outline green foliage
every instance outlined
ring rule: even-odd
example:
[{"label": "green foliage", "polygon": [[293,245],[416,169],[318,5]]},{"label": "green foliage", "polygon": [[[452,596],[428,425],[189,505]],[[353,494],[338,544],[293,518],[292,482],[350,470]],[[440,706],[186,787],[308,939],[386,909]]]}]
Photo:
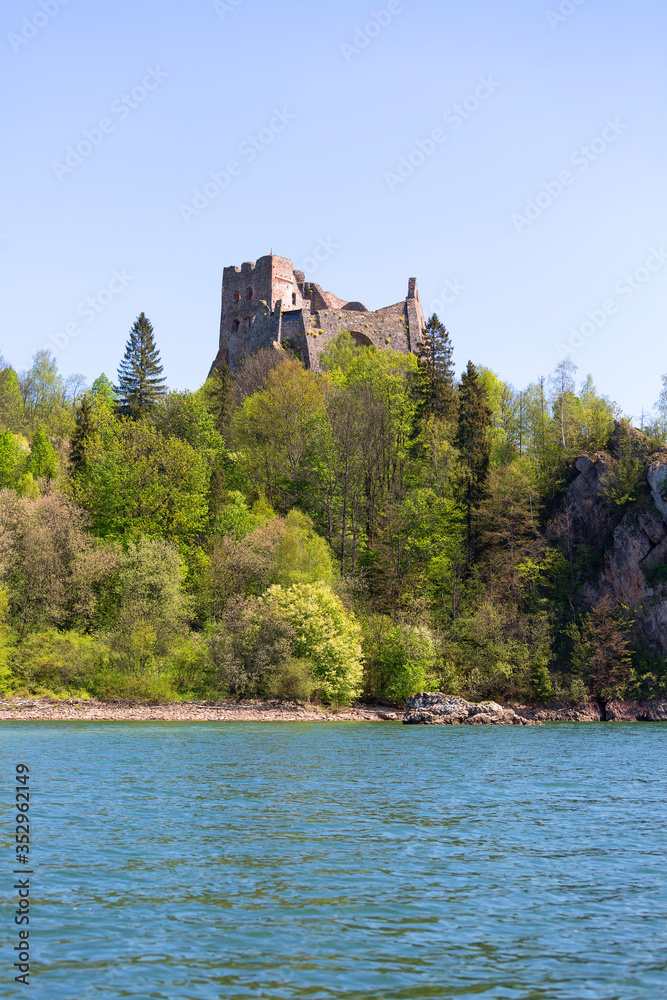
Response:
[{"label": "green foliage", "polygon": [[210,463],[220,453],[225,451],[223,440],[201,394],[195,393],[170,391],[162,398],[152,414],[152,424],[166,437],[174,437],[189,444],[198,454],[206,456]]},{"label": "green foliage", "polygon": [[23,426],[24,405],[17,374],[12,367],[0,367],[0,427],[17,433]]},{"label": "green foliage", "polygon": [[7,695],[12,693],[14,687],[15,681],[14,675],[8,663],[10,636],[10,631],[7,625],[9,613],[9,602],[7,594],[4,588],[0,587],[0,695]]},{"label": "green foliage", "polygon": [[229,431],[235,408],[234,383],[232,372],[226,362],[222,361],[214,369],[201,390],[201,395],[219,433],[225,436]]},{"label": "green foliage", "polygon": [[293,482],[301,474],[301,464],[309,451],[311,439],[324,403],[324,386],[313,373],[305,371],[297,361],[285,360],[266,377],[265,388],[246,398],[236,416],[235,428],[242,446],[244,470],[257,493],[266,496],[271,504],[285,503],[293,497]]},{"label": "green foliage", "polygon": [[111,412],[116,408],[118,400],[115,388],[109,378],[103,372],[93,383],[90,390],[89,397],[96,407],[100,408],[104,408]]},{"label": "green foliage", "polygon": [[449,422],[456,421],[458,405],[454,374],[453,349],[449,334],[437,315],[433,314],[427,323],[419,353],[420,371],[421,378],[419,384],[420,407],[422,414],[435,416]]},{"label": "green foliage", "polygon": [[622,510],[637,500],[646,489],[646,461],[648,449],[642,447],[642,442],[637,440],[627,422],[620,422],[615,435],[615,460],[605,479],[603,494],[606,501],[612,506]]},{"label": "green foliage", "polygon": [[276,583],[289,587],[297,583],[323,583],[330,586],[334,583],[335,575],[331,550],[325,541],[316,534],[311,519],[297,510],[291,510],[287,517],[285,531],[277,549],[275,560],[276,569],[275,576]]},{"label": "green foliage", "polygon": [[105,450],[90,461],[74,482],[74,496],[91,513],[93,531],[100,537],[137,539],[141,536],[170,538],[178,543],[191,541],[203,531],[207,523],[209,471],[203,458],[186,442],[173,437],[166,437],[145,421],[122,421],[117,424]]},{"label": "green foliage", "polygon": [[546,703],[553,697],[553,685],[548,666],[548,657],[543,653],[538,653],[535,657],[530,669],[530,683],[533,697],[536,701]]},{"label": "green foliage", "polygon": [[320,697],[327,702],[349,704],[360,694],[362,677],[360,631],[355,615],[345,611],[339,598],[324,584],[297,583],[288,588],[273,585],[259,601],[260,607],[270,611],[291,626],[294,636],[292,644],[294,657],[311,661],[314,677]]},{"label": "green foliage", "polygon": [[342,331],[334,339],[330,341],[322,352],[319,361],[321,369],[326,372],[332,372],[337,369],[345,373],[363,349],[355,341],[348,331]]},{"label": "green foliage", "polygon": [[135,544],[129,544],[125,553],[121,556],[117,572],[117,607],[112,628],[108,635],[111,650],[118,655],[122,667],[129,672],[142,675],[155,666],[157,660],[167,654],[175,640],[183,634],[189,609],[182,587],[183,571],[177,548],[163,539],[142,539]]},{"label": "green foliage", "polygon": [[165,380],[162,376],[163,367],[160,360],[160,355],[155,343],[153,328],[143,311],[137,318],[131,330],[126,346],[125,353],[118,370],[118,385],[116,391],[119,402],[120,413],[124,416],[137,420],[150,414],[165,392]]},{"label": "green foliage", "polygon": [[[234,373],[220,365],[199,392],[166,392],[150,323],[139,316],[123,364],[128,390],[121,399],[104,375],[85,393],[81,376],[61,377],[49,352],[37,352],[31,370],[17,375],[0,359],[0,683],[6,690],[142,699],[175,698],[267,697],[347,703],[359,695],[398,702],[428,686],[475,699],[526,700],[662,696],[667,675],[664,664],[623,609],[600,604],[581,615],[582,602],[599,584],[608,547],[622,516],[640,520],[649,496],[645,468],[656,444],[618,421],[617,405],[598,393],[589,375],[577,392],[574,365],[563,362],[550,377],[518,391],[487,368],[467,365],[455,395],[450,337],[436,316],[430,319],[421,357],[359,346],[344,332],[322,354],[323,372],[306,371],[298,361],[273,350],[255,352]],[[604,493],[588,499],[584,518],[566,492],[578,453],[609,452]],[[659,587],[665,575],[661,565],[645,572],[649,584]]]},{"label": "green foliage", "polygon": [[6,429],[0,433],[0,489],[9,488],[13,489],[17,488],[24,459],[18,437]]},{"label": "green foliage", "polygon": [[240,491],[230,491],[227,496],[227,500],[217,516],[215,530],[219,535],[240,541],[253,531],[258,525],[258,519],[249,509],[244,496]]},{"label": "green foliage", "polygon": [[84,395],[77,408],[75,418],[75,427],[71,438],[69,455],[71,465],[75,471],[80,471],[86,466],[90,449],[97,432],[96,424],[90,399],[88,395]]},{"label": "green foliage", "polygon": [[364,692],[367,696],[394,703],[402,703],[411,695],[429,689],[437,683],[435,672],[437,657],[433,637],[427,629],[394,622],[389,616],[375,614],[361,619],[364,666]]},{"label": "green foliage", "polygon": [[294,702],[309,702],[317,687],[310,661],[305,659],[291,659],[269,677],[265,690],[267,697]]},{"label": "green foliage", "polygon": [[108,660],[108,650],[104,643],[95,637],[51,629],[44,631],[31,633],[12,649],[9,658],[15,687],[34,694],[46,690],[58,696],[77,696],[96,687],[92,679],[100,668],[104,668]]},{"label": "green foliage", "polygon": [[32,440],[27,465],[27,471],[36,479],[42,478],[48,480],[54,479],[58,472],[59,461],[57,452],[51,443],[44,429],[40,427],[36,432]]},{"label": "green foliage", "polygon": [[632,695],[631,689],[635,681],[629,639],[634,622],[627,609],[619,605],[608,595],[600,599],[585,617],[580,627],[574,624],[569,626],[568,633],[573,641],[572,656],[573,672],[584,680],[593,694],[605,699],[618,698]]},{"label": "green foliage", "polygon": [[490,443],[488,434],[491,420],[491,412],[486,400],[486,392],[473,363],[469,361],[467,367],[461,378],[458,393],[458,419],[455,442],[459,452],[462,473],[460,495],[466,510],[468,561],[472,560],[474,539],[473,533],[472,510],[484,494],[484,485],[490,462]]}]

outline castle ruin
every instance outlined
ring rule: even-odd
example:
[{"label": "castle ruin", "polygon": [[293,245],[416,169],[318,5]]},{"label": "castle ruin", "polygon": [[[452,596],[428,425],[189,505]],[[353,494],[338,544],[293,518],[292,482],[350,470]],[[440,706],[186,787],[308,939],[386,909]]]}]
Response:
[{"label": "castle ruin", "polygon": [[410,278],[406,300],[375,311],[369,311],[360,301],[345,301],[326,291],[314,282],[307,281],[303,272],[294,270],[292,261],[272,254],[260,258],[256,263],[243,263],[241,267],[224,267],[219,351],[212,368],[225,360],[233,370],[241,359],[263,348],[289,348],[299,356],[307,368],[319,370],[319,358],[325,347],[342,331],[348,331],[357,344],[386,348],[406,353],[417,353],[421,344],[425,323],[415,278]]}]

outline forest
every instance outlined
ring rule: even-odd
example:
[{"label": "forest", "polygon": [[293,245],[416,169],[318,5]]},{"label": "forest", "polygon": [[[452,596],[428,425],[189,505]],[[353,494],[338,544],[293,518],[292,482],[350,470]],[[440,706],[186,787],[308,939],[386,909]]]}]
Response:
[{"label": "forest", "polygon": [[103,374],[88,388],[82,376],[62,377],[51,353],[38,351],[30,370],[18,372],[0,357],[0,692],[5,696],[154,701],[264,698],[346,705],[359,700],[399,704],[416,691],[432,690],[507,703],[578,703],[590,697],[649,698],[665,692],[666,664],[638,628],[634,611],[590,590],[605,552],[569,531],[565,501],[578,455],[605,453],[608,468],[601,502],[611,525],[647,501],[646,462],[667,440],[667,381],[653,421],[636,434],[619,409],[565,358],[550,375],[519,391],[483,366],[469,362],[457,381],[450,336],[436,315],[429,320],[419,356],[360,346],[345,332],[326,349],[320,373],[304,369],[296,349],[257,351],[232,372],[223,363],[196,393],[166,388],[154,329],[143,313],[133,325],[114,383]]}]

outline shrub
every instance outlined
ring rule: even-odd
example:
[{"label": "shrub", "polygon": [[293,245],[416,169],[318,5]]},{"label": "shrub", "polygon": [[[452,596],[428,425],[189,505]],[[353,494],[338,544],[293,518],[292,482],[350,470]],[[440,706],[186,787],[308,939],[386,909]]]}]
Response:
[{"label": "shrub", "polygon": [[8,661],[14,680],[14,685],[34,694],[45,688],[57,696],[94,689],[93,678],[98,670],[105,667],[108,662],[108,646],[97,638],[70,632],[64,633],[51,629],[46,631],[30,634],[10,651]]},{"label": "shrub", "polygon": [[411,695],[437,685],[434,673],[437,659],[432,635],[427,629],[396,623],[387,616],[371,615],[362,622],[362,645],[365,663],[364,674],[364,690],[367,695],[401,703]]},{"label": "shrub", "polygon": [[311,661],[317,690],[323,701],[347,705],[360,694],[362,681],[360,629],[354,614],[347,612],[339,598],[324,584],[298,583],[286,589],[279,585],[272,586],[258,602],[262,614],[270,611],[289,625],[293,632],[293,656]]},{"label": "shrub", "polygon": [[270,698],[283,699],[298,702],[308,702],[315,691],[316,685],[312,672],[312,667],[310,661],[302,659],[293,659],[284,664],[268,680],[266,686],[266,693]]}]

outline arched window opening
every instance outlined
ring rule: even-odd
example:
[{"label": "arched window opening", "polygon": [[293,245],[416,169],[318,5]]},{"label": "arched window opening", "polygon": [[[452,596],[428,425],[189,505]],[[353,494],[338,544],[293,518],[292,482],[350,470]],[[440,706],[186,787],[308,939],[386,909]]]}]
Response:
[{"label": "arched window opening", "polygon": [[232,332],[237,332],[240,326],[240,321],[238,320],[234,320],[232,326]]},{"label": "arched window opening", "polygon": [[247,290],[247,299],[252,301],[253,297],[253,290],[250,286]]},{"label": "arched window opening", "polygon": [[240,302],[241,298],[241,293],[237,289],[234,293],[234,300],[236,303]]},{"label": "arched window opening", "polygon": [[292,293],[292,305],[296,305],[297,301],[297,297],[296,293]]}]

